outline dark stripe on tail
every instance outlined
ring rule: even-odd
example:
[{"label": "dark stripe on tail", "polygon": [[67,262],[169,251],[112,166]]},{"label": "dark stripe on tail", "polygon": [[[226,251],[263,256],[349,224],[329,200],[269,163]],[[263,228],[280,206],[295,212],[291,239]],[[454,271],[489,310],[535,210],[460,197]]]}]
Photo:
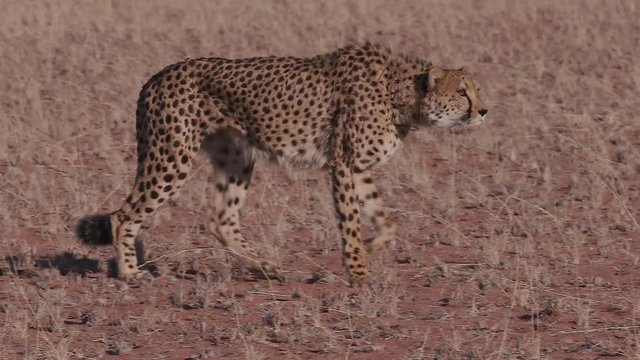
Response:
[{"label": "dark stripe on tail", "polygon": [[95,246],[112,244],[112,236],[110,220],[110,214],[99,214],[97,215],[92,215],[86,216],[80,219],[75,228],[75,233],[82,243]]}]

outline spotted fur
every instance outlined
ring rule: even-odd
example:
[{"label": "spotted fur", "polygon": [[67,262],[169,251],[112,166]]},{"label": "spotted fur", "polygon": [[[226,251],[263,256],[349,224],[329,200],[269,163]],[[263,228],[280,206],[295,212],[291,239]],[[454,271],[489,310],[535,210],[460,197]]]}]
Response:
[{"label": "spotted fur", "polygon": [[[343,260],[353,285],[363,285],[368,279],[367,256],[390,242],[395,237],[395,225],[385,208],[369,169],[391,158],[410,128],[420,126],[478,125],[488,112],[478,97],[478,84],[465,70],[445,70],[419,59],[396,55],[384,47],[368,44],[348,47],[312,58],[268,57],[229,60],[221,58],[189,59],[169,66],[152,77],[143,87],[139,96],[136,117],[138,163],[135,185],[121,208],[109,215],[107,222],[89,216],[78,228],[80,237],[110,238],[117,250],[117,267],[120,278],[129,279],[138,273],[134,240],[143,222],[151,217],[161,205],[176,194],[184,184],[192,167],[193,158],[200,150],[207,153],[214,167],[214,199],[215,215],[211,221],[211,230],[223,246],[247,260],[248,265],[272,275],[278,274],[276,266],[254,252],[241,234],[239,214],[251,179],[256,153],[265,152],[285,164],[329,169],[333,185],[332,189],[343,251]],[[379,235],[365,242],[361,237],[361,215],[371,220]]]}]

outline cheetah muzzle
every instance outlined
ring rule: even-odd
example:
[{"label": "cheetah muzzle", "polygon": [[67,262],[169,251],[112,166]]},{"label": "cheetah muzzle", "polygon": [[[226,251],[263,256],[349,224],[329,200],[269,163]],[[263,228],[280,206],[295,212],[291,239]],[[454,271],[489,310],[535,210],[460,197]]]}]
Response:
[{"label": "cheetah muzzle", "polygon": [[[396,225],[385,208],[370,172],[373,167],[388,160],[394,153],[409,130],[425,126],[477,126],[484,121],[487,111],[479,96],[479,86],[471,74],[462,69],[450,70],[437,67],[424,60],[397,55],[382,46],[367,44],[342,48],[334,52],[309,58],[269,57],[228,60],[221,58],[190,59],[168,66],[155,75],[142,87],[137,105],[136,122],[138,163],[135,184],[120,209],[108,215],[86,217],[79,222],[77,234],[86,242],[113,243],[116,249],[118,276],[124,279],[136,277],[139,273],[134,242],[143,222],[153,216],[159,207],[177,193],[185,183],[196,153],[207,153],[214,168],[214,202],[215,214],[211,220],[211,231],[224,247],[240,257],[252,268],[268,276],[278,276],[277,266],[257,254],[241,234],[239,214],[252,176],[256,153],[266,152],[282,163],[329,169],[344,261],[352,286],[360,286],[368,282],[367,257],[394,240]],[[361,237],[361,220],[363,216],[372,222],[377,234],[364,242]]]}]

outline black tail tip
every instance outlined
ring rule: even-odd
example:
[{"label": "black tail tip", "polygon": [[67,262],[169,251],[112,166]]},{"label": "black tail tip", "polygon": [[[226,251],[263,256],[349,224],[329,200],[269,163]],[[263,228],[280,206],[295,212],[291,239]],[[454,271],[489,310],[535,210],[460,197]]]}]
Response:
[{"label": "black tail tip", "polygon": [[112,239],[110,219],[110,214],[99,214],[97,215],[91,215],[81,218],[76,225],[75,230],[75,234],[82,243],[90,245],[107,245],[112,244]]}]

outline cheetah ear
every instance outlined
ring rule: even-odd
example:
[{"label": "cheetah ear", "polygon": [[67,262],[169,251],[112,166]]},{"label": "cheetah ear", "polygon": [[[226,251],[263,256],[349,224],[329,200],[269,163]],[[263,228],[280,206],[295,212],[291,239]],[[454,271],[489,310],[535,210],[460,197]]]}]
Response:
[{"label": "cheetah ear", "polygon": [[439,67],[434,66],[428,71],[427,76],[427,91],[430,90],[434,88],[437,81],[445,75],[445,70]]}]

